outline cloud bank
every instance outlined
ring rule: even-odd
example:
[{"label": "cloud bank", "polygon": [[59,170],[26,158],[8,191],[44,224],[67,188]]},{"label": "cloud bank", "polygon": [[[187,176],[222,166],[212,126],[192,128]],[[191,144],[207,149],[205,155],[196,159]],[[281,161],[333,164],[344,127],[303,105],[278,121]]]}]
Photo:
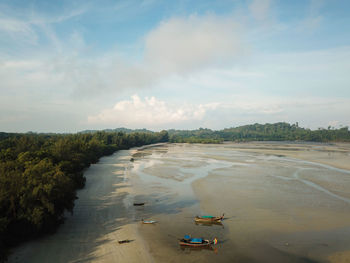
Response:
[{"label": "cloud bank", "polygon": [[[282,120],[293,123],[298,122],[304,125],[303,120],[307,123],[312,123],[312,119],[316,122],[312,124],[317,126],[317,122],[322,123],[323,127],[327,127],[331,123],[337,126],[340,122],[328,121],[340,118],[342,123],[346,123],[347,117],[346,110],[350,102],[350,99],[336,100],[332,99],[316,98],[311,99],[306,97],[292,100],[284,97],[249,96],[241,95],[233,97],[231,102],[213,102],[205,104],[198,104],[172,103],[152,97],[141,98],[137,95],[133,95],[130,100],[123,100],[118,102],[111,108],[102,110],[99,114],[89,116],[87,121],[88,125],[95,127],[118,127],[145,128],[157,130],[183,127],[189,129],[201,127],[206,127],[216,129],[252,123],[278,122]],[[318,119],[315,121],[315,114],[318,114]],[[304,116],[302,120],[295,116]],[[332,108],[332,112],[328,111]]]},{"label": "cloud bank", "polygon": [[200,16],[196,15],[192,15],[188,17],[177,17],[161,22],[159,26],[147,34],[145,38],[145,65],[151,65],[155,71],[165,74],[170,73],[185,74],[189,74],[197,70],[210,66],[216,65],[220,66],[233,63],[236,58],[241,56],[244,51],[239,25],[230,17],[219,17],[212,15]]},{"label": "cloud bank", "polygon": [[135,128],[140,127],[146,127],[155,129],[165,127],[174,127],[190,122],[203,120],[207,111],[215,109],[217,105],[216,103],[195,105],[171,105],[154,97],[141,99],[138,95],[133,95],[130,100],[119,101],[113,108],[104,110],[97,115],[88,117],[88,123],[93,125],[97,124],[112,125],[119,127],[123,126]]}]

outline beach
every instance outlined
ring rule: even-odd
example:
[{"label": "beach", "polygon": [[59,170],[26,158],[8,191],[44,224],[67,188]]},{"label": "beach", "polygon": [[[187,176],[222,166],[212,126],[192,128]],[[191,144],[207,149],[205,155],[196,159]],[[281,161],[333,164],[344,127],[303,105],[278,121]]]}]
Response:
[{"label": "beach", "polygon": [[[165,144],[117,152],[111,156],[102,158],[99,163],[92,165],[85,173],[87,180],[85,188],[79,191],[73,215],[67,215],[67,219],[55,234],[26,243],[16,248],[10,258],[11,262],[217,262],[349,262],[350,251],[350,144],[340,143],[335,144],[280,142],[250,142],[246,143],[226,143],[218,145],[186,144]],[[217,238],[219,242],[215,249],[194,250],[181,248],[177,240],[190,233],[193,237]],[[194,215],[222,215],[224,212],[226,218],[221,225],[196,225],[193,221]],[[141,218],[159,221],[154,225],[142,225]],[[131,239],[131,243],[119,244],[117,240]],[[144,206],[134,207],[132,202],[145,202]]]}]

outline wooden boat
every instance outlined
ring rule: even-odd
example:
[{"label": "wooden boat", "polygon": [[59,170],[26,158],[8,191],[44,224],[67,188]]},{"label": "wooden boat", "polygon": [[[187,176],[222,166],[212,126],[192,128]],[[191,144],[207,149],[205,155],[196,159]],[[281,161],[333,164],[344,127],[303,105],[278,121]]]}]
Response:
[{"label": "wooden boat", "polygon": [[136,206],[141,206],[145,205],[145,202],[140,202],[138,203],[134,202],[133,205]]},{"label": "wooden boat", "polygon": [[127,240],[119,240],[118,243],[120,244],[129,243],[133,241],[134,240],[125,239]]},{"label": "wooden boat", "polygon": [[219,217],[209,216],[205,216],[199,217],[201,216],[196,216],[194,220],[195,220],[196,223],[219,223],[223,220],[224,216],[224,213],[223,215]]},{"label": "wooden boat", "polygon": [[217,240],[216,238],[212,241],[206,239],[198,238],[191,238],[190,236],[186,235],[183,239],[179,240],[179,245],[181,246],[198,247],[208,247],[212,245],[216,245],[217,244]]},{"label": "wooden boat", "polygon": [[158,222],[154,220],[143,220],[142,218],[142,223],[145,224],[154,224]]}]

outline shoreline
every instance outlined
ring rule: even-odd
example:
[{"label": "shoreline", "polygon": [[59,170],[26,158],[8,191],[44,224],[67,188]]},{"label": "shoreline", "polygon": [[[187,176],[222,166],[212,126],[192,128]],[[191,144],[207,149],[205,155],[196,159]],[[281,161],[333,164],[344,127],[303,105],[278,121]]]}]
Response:
[{"label": "shoreline", "polygon": [[[78,199],[76,201],[73,215],[68,214],[65,221],[54,234],[24,243],[14,248],[8,258],[8,262],[80,262],[84,261],[93,262],[154,262],[146,243],[138,231],[138,222],[135,222],[133,207],[126,206],[124,200],[132,195],[134,191],[126,172],[130,164],[130,158],[140,147],[127,150],[120,150],[109,156],[102,157],[98,162],[85,171],[86,181],[85,187],[77,192]],[[132,242],[120,245],[117,241],[126,239],[132,240]]]}]

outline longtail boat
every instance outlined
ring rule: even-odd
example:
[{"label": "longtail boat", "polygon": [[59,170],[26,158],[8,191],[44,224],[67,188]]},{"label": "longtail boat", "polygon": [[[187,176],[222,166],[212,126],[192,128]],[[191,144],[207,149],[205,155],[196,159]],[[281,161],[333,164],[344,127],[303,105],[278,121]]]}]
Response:
[{"label": "longtail boat", "polygon": [[143,220],[142,218],[142,223],[145,224],[154,224],[158,222],[154,220]]},{"label": "longtail boat", "polygon": [[196,216],[194,219],[195,222],[198,223],[219,223],[223,220],[224,216],[224,213],[223,215],[219,217],[209,216]]},{"label": "longtail boat", "polygon": [[206,239],[200,238],[192,238],[188,235],[186,235],[183,239],[179,240],[179,245],[182,246],[199,247],[208,247],[212,245],[216,245],[217,244],[217,240],[216,238],[212,241]]},{"label": "longtail boat", "polygon": [[145,205],[145,202],[134,202],[133,205],[136,206],[141,206]]}]

